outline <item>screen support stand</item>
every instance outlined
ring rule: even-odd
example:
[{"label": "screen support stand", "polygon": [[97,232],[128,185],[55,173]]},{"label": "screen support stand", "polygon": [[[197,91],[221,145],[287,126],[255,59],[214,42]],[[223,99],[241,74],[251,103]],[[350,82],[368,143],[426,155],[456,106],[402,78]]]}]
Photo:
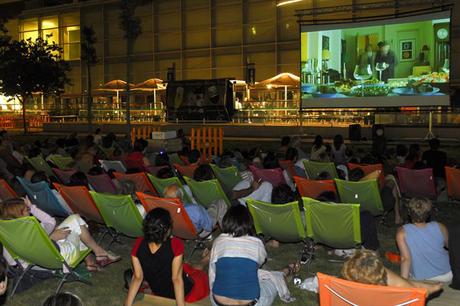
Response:
[{"label": "screen support stand", "polygon": [[428,131],[427,135],[425,137],[426,140],[431,140],[429,139],[435,138],[435,136],[432,130],[433,121],[432,120],[432,111],[430,111],[429,114]]}]

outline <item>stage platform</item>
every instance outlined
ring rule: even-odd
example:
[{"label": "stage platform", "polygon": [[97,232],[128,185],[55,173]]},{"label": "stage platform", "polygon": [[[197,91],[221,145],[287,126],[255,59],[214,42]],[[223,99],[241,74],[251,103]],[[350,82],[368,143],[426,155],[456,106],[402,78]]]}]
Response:
[{"label": "stage platform", "polygon": [[[338,134],[342,134],[348,140],[349,130],[348,126],[307,125],[309,126],[281,125],[245,124],[231,123],[206,123],[206,127],[224,127],[224,139],[240,139],[275,140],[287,135],[292,136],[297,135],[303,138],[312,138],[316,135],[322,135],[323,138],[330,139]],[[428,132],[428,127],[420,126],[395,126],[385,126],[385,135],[388,140],[419,140],[424,139]],[[43,133],[68,133],[75,132],[81,134],[89,133],[86,123],[45,123],[43,127]],[[186,135],[190,135],[190,130],[193,128],[203,127],[203,124],[197,123],[149,123],[140,124],[136,123],[132,126],[156,126],[163,130],[172,130],[183,129]],[[434,127],[433,132],[437,137],[454,142],[460,141],[460,126],[447,127]],[[118,134],[124,134],[126,131],[126,125],[121,123],[104,123],[100,124],[94,124],[94,129],[100,127],[104,134],[111,132]],[[365,127],[361,127],[361,137],[368,140],[372,139],[372,127],[369,126]]]}]

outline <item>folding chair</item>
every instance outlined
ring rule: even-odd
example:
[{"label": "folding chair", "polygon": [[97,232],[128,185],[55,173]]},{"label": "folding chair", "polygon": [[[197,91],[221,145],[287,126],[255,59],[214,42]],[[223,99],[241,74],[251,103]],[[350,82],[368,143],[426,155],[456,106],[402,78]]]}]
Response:
[{"label": "folding chair", "polygon": [[199,167],[196,165],[190,165],[182,166],[178,164],[174,164],[174,166],[180,174],[180,175],[189,177],[193,177],[195,170]]},{"label": "folding chair", "polygon": [[69,169],[74,162],[74,160],[72,157],[59,155],[55,154],[48,157],[48,161],[49,160],[56,166],[61,170],[65,170]]},{"label": "folding chair", "polygon": [[409,169],[401,167],[396,167],[399,185],[400,190],[403,196],[408,198],[417,197],[426,197],[430,199],[437,199],[437,193],[434,179],[432,169],[430,168],[418,170]]},{"label": "folding chair", "polygon": [[281,168],[269,169],[260,169],[252,165],[248,167],[254,176],[254,179],[257,180],[261,179],[270,183],[275,187],[276,187],[282,184],[286,184],[286,181],[283,174],[283,169]]},{"label": "folding chair", "polygon": [[160,170],[167,168],[169,168],[169,166],[153,166],[149,165],[151,166],[146,166],[144,167],[146,172],[154,176],[156,176]]},{"label": "folding chair", "polygon": [[32,216],[15,219],[5,220],[0,220],[0,240],[3,245],[17,262],[20,268],[19,258],[29,263],[28,267],[22,271],[13,288],[11,294],[12,297],[26,273],[36,266],[50,270],[61,272],[53,274],[61,279],[56,290],[58,294],[64,283],[70,281],[79,281],[90,285],[90,282],[80,277],[74,270],[91,251],[89,248],[81,252],[77,258],[70,262],[66,262],[55,245],[51,240],[35,217]]},{"label": "folding chair", "polygon": [[448,195],[449,198],[455,200],[460,200],[460,169],[449,167],[445,167],[446,179]]},{"label": "folding chair", "polygon": [[18,196],[17,194],[4,179],[0,179],[0,202],[3,201],[13,198],[17,198]]},{"label": "folding chair", "polygon": [[138,192],[137,196],[147,212],[148,212],[156,208],[162,208],[168,211],[173,221],[173,235],[186,240],[196,240],[196,241],[188,258],[192,258],[194,253],[197,249],[204,248],[203,239],[199,237],[199,235],[180,199],[176,198],[160,198],[151,196]]},{"label": "folding chair", "polygon": [[356,203],[360,204],[361,211],[367,211],[374,216],[382,215],[384,211],[378,184],[376,179],[354,182],[336,179],[335,181],[341,202],[346,203]]},{"label": "folding chair", "polygon": [[337,191],[335,186],[335,182],[332,180],[313,180],[307,179],[302,177],[294,176],[294,181],[296,185],[297,189],[299,193],[302,197],[307,197],[316,199],[324,192],[332,192],[337,195]]},{"label": "folding chair", "polygon": [[68,184],[70,181],[70,177],[78,171],[76,170],[71,169],[67,170],[63,170],[56,168],[52,168],[52,170],[56,176],[59,180],[61,182],[64,184]]},{"label": "folding chair", "polygon": [[97,192],[102,193],[117,194],[118,192],[116,187],[114,183],[108,174],[103,173],[103,174],[93,176],[89,175],[87,175],[88,181],[91,187]]},{"label": "folding chair", "polygon": [[147,213],[155,208],[162,208],[167,210],[170,214],[173,221],[173,235],[183,239],[190,240],[198,239],[198,234],[191,220],[180,199],[176,198],[162,198],[156,197],[139,192],[135,193],[141,202],[145,209]]},{"label": "folding chair", "polygon": [[293,162],[294,161],[288,160],[279,160],[280,167],[285,170],[286,170],[290,177],[292,178],[295,176],[296,176],[295,166]]},{"label": "folding chair", "polygon": [[303,198],[305,214],[306,232],[307,237],[311,239],[316,243],[324,244],[334,248],[343,249],[358,247],[361,243],[360,214],[360,204],[331,203],[321,202],[308,198]]},{"label": "folding chair", "polygon": [[306,161],[307,160],[303,161],[308,178],[315,180],[322,172],[328,172],[333,179],[339,178],[338,177],[338,176],[336,168],[333,162],[326,162]]},{"label": "folding chair", "polygon": [[158,195],[158,194],[151,182],[149,180],[145,173],[141,172],[140,173],[126,174],[121,173],[117,172],[112,173],[118,181],[123,180],[130,180],[134,182],[136,187],[136,191],[147,193],[154,195]]},{"label": "folding chair", "polygon": [[53,176],[52,168],[51,168],[41,155],[31,158],[25,157],[25,158],[32,166],[37,172],[42,171],[48,176]]},{"label": "folding chair", "polygon": [[405,288],[381,286],[358,283],[341,279],[318,272],[319,298],[321,306],[355,306],[359,305],[388,306],[424,306],[426,298],[427,290],[416,288]]},{"label": "folding chair", "polygon": [[181,188],[183,192],[184,196],[184,200],[188,202],[188,203],[192,203],[193,202],[191,198],[187,192],[185,190],[182,183],[179,179],[178,177],[174,177],[163,179],[158,178],[149,174],[147,174],[147,176],[157,192],[160,197],[164,197],[164,190],[169,186],[175,184]]},{"label": "folding chair", "polygon": [[103,219],[106,225],[112,231],[112,241],[109,245],[110,246],[112,242],[118,241],[118,236],[122,234],[129,237],[142,237],[143,235],[142,225],[143,219],[132,198],[131,195],[116,195],[99,193],[92,191],[89,192]]},{"label": "folding chair", "polygon": [[47,183],[43,181],[35,183],[31,183],[23,178],[17,176],[16,178],[23,188],[31,201],[34,204],[39,208],[47,213],[52,216],[65,217],[72,213],[71,209],[68,207],[63,206],[63,205],[52,191]]},{"label": "folding chair", "polygon": [[115,170],[117,172],[122,173],[126,173],[126,168],[122,161],[116,160],[99,160],[99,162],[105,171],[108,172],[111,170]]},{"label": "folding chair", "polygon": [[251,199],[247,199],[247,206],[253,218],[255,227],[257,234],[263,234],[265,238],[270,238],[275,239],[281,242],[289,243],[303,241],[306,237],[305,228],[302,222],[299,205],[298,201],[286,204],[271,204]]},{"label": "folding chair", "polygon": [[186,183],[190,188],[194,197],[200,205],[202,205],[207,208],[211,205],[214,201],[222,199],[226,202],[229,207],[231,206],[231,203],[221,186],[217,179],[210,180],[198,182],[194,180],[187,177],[183,177]]},{"label": "folding chair", "polygon": [[236,185],[243,180],[238,170],[235,166],[231,166],[226,168],[221,168],[216,165],[212,164],[211,165],[212,169],[216,177],[219,181],[222,186],[226,191],[231,192]]},{"label": "folding chair", "polygon": [[55,188],[57,189],[72,210],[73,211],[88,220],[96,222],[104,225],[104,221],[97,207],[89,193],[88,189],[83,186],[65,186],[60,184],[54,183]]}]

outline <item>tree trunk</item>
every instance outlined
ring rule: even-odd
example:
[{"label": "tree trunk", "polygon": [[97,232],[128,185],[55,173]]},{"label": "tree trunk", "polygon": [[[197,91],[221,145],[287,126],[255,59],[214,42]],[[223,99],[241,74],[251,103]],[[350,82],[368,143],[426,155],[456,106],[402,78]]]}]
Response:
[{"label": "tree trunk", "polygon": [[24,135],[27,135],[27,125],[26,112],[26,108],[25,103],[26,105],[27,96],[21,96],[20,100],[22,107],[22,111],[23,127]]},{"label": "tree trunk", "polygon": [[88,129],[89,133],[93,133],[93,121],[92,106],[93,102],[91,89],[92,87],[91,73],[90,68],[91,70],[91,66],[87,63],[87,111]]},{"label": "tree trunk", "polygon": [[131,136],[131,118],[130,113],[131,109],[130,102],[130,88],[131,78],[132,62],[131,64],[132,47],[133,43],[132,38],[128,38],[127,41],[127,73],[126,82],[127,80],[126,93],[127,98],[126,105],[126,115],[127,131],[127,135],[129,143],[133,142],[132,141]]}]

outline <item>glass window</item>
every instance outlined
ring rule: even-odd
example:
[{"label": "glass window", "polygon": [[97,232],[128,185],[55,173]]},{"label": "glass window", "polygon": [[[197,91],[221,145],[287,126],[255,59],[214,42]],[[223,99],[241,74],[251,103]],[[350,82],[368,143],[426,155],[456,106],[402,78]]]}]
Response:
[{"label": "glass window", "polygon": [[58,26],[58,18],[56,17],[44,17],[41,21],[41,28],[44,29],[48,29],[57,28]]},{"label": "glass window", "polygon": [[22,32],[33,31],[37,31],[38,29],[38,20],[37,18],[34,18],[30,19],[26,19],[21,22],[20,31]]},{"label": "glass window", "polygon": [[42,38],[48,42],[51,43],[55,42],[53,43],[59,44],[59,32],[58,28],[53,28],[55,29],[46,29],[42,30]]},{"label": "glass window", "polygon": [[32,39],[30,40],[34,41],[39,37],[39,33],[37,29],[36,31],[34,31],[24,32],[20,34],[20,38],[24,40]]}]

